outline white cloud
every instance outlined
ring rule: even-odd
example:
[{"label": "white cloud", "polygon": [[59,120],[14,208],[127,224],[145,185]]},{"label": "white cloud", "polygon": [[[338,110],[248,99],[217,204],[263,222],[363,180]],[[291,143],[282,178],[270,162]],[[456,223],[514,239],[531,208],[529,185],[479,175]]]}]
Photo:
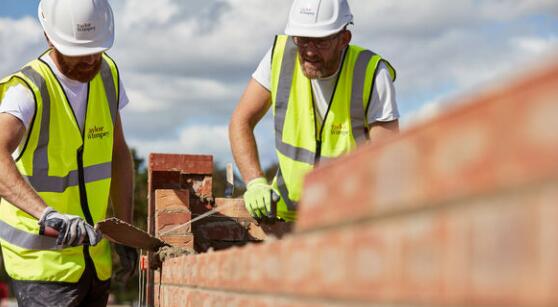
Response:
[{"label": "white cloud", "polygon": [[[233,161],[230,146],[228,134],[228,123],[225,125],[195,125],[182,128],[178,133],[178,138],[163,138],[147,140],[142,138],[132,138],[128,140],[129,145],[138,148],[141,155],[146,156],[151,152],[164,153],[210,154],[214,156],[214,161],[222,164]],[[257,129],[256,135],[262,156],[262,164],[265,166],[274,162],[273,153],[273,139],[268,131],[263,131],[270,129],[270,122],[266,120],[263,124],[266,129]]]},{"label": "white cloud", "polygon": [[32,17],[26,17],[16,20],[9,18],[0,18],[0,72],[2,76],[15,71],[32,59],[37,57],[43,48],[46,48],[46,41],[43,35],[43,32],[37,20]]},{"label": "white cloud", "polygon": [[519,37],[512,39],[512,43],[519,48],[523,50],[528,53],[532,54],[534,56],[541,55],[556,50],[558,47],[558,37],[552,36],[550,37]]},{"label": "white cloud", "polygon": [[479,11],[481,16],[488,19],[508,20],[519,17],[530,15],[534,13],[544,13],[558,15],[558,2],[551,0],[509,0],[505,1],[487,0],[481,0],[479,3],[480,9]]},{"label": "white cloud", "polygon": [[401,128],[404,129],[429,121],[443,113],[448,107],[448,104],[444,100],[445,96],[439,96],[430,101],[425,103],[417,110],[410,112],[407,117],[401,119]]},{"label": "white cloud", "polygon": [[141,154],[146,155],[151,152],[168,153],[208,154],[214,155],[216,160],[228,161],[229,154],[228,135],[227,126],[208,126],[203,125],[199,126],[193,126],[187,127],[180,131],[178,138],[168,139],[159,139],[150,140],[131,138],[129,141],[130,145],[139,147]]},{"label": "white cloud", "polygon": [[200,109],[207,109],[212,106],[213,110],[222,108],[223,102],[236,94],[237,90],[234,86],[212,79],[176,76],[169,77],[165,75],[136,73],[131,75],[125,80],[129,98],[134,102],[130,105],[130,109],[137,112],[166,111],[172,112],[183,111],[189,114],[194,114],[199,113]]}]

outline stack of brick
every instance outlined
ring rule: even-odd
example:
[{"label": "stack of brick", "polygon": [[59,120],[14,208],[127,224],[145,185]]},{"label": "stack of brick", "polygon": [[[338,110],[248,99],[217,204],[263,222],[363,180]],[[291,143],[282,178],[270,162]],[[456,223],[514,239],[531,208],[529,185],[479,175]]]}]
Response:
[{"label": "stack of brick", "polygon": [[[229,248],[233,246],[242,246],[249,242],[263,242],[270,234],[279,237],[292,230],[292,224],[279,223],[272,225],[261,225],[248,214],[241,199],[214,198],[212,194],[212,177],[213,165],[211,156],[201,155],[151,154],[149,158],[148,173],[149,188],[148,231],[172,246],[171,250],[165,249],[162,254],[146,257],[155,261],[151,264],[157,266],[159,256],[166,258],[174,255],[198,253]],[[153,271],[148,274],[147,301],[153,301],[153,284],[159,280],[154,279]],[[192,219],[214,209],[218,209],[218,213],[189,224]]]},{"label": "stack of brick", "polygon": [[374,145],[362,147],[353,154],[321,166],[307,177],[295,233],[280,240],[165,260],[155,295],[155,304],[161,306],[368,306],[412,305],[467,306],[558,306],[558,300],[558,114],[558,65],[551,65],[547,69],[536,72],[524,79],[476,96],[436,119],[406,131],[399,136]]}]

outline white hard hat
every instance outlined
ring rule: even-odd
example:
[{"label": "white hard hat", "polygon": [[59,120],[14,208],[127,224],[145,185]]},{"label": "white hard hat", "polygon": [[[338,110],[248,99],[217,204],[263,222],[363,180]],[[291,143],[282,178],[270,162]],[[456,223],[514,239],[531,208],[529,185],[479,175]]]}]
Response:
[{"label": "white hard hat", "polygon": [[340,31],[348,24],[352,22],[353,16],[348,5],[347,0],[294,0],[291,8],[287,25],[284,33],[290,36],[317,37],[325,37]]},{"label": "white hard hat", "polygon": [[112,10],[107,0],[41,0],[38,7],[38,16],[41,24],[47,36],[57,50],[63,54],[69,56],[83,56],[102,52],[111,48],[114,41],[114,20]]}]

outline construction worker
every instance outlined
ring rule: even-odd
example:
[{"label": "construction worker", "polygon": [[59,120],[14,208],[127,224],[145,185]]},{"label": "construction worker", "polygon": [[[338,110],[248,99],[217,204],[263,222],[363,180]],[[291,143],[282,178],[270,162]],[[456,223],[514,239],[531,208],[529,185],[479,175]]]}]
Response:
[{"label": "construction worker", "polygon": [[[106,306],[112,271],[111,245],[92,226],[104,218],[110,200],[115,216],[127,222],[132,222],[133,202],[133,164],[123,133],[119,112],[128,102],[116,65],[104,52],[114,44],[114,23],[112,10],[107,0],[41,0],[38,9],[38,16],[50,48],[38,58],[28,63],[19,72],[0,80],[0,233],[2,249],[6,271],[13,280],[12,289],[20,306]],[[116,250],[125,269],[124,278],[133,274],[137,260],[137,250],[117,245]],[[47,237],[48,232],[54,234],[56,239]]]},{"label": "construction worker", "polygon": [[[247,187],[244,199],[246,208],[253,217],[276,216],[287,221],[295,221],[297,205],[301,195],[304,175],[314,168],[318,162],[331,159],[349,152],[367,140],[374,141],[385,136],[398,133],[398,112],[393,84],[395,77],[395,69],[379,55],[358,46],[350,45],[351,33],[347,28],[353,22],[353,16],[346,0],[295,0],[292,5],[284,35],[276,36],[274,43],[253,74],[231,118],[229,133],[233,155]],[[275,147],[279,165],[278,172],[271,184],[264,178],[259,159],[253,129],[270,108],[273,107],[275,131]],[[280,196],[275,209],[273,205],[275,195]]]}]

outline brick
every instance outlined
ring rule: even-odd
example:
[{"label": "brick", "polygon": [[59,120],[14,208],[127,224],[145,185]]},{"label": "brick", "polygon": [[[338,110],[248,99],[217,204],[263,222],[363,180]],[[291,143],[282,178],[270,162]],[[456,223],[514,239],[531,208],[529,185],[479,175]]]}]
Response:
[{"label": "brick", "polygon": [[209,155],[195,155],[173,154],[165,154],[153,153],[149,155],[148,169],[154,172],[159,171],[174,171],[186,174],[197,174],[208,175],[212,174],[213,168],[213,157]]},{"label": "brick", "polygon": [[[380,217],[421,207],[435,206],[470,197],[479,197],[485,193],[499,189],[511,189],[558,177],[558,140],[553,132],[558,131],[558,90],[558,67],[555,63],[544,70],[528,74],[526,78],[461,101],[450,110],[431,121],[406,130],[397,137],[387,139],[376,144],[365,145],[351,154],[321,166],[307,176],[299,211],[297,229],[301,231],[364,219],[368,217]],[[343,202],[343,219],[339,218],[339,204]]]},{"label": "brick", "polygon": [[179,235],[165,235],[161,236],[161,239],[172,246],[177,247],[185,248],[189,248],[193,249],[194,247],[194,238],[193,234],[183,234]]},{"label": "brick", "polygon": [[212,177],[210,176],[193,175],[187,174],[183,174],[181,178],[182,186],[183,187],[191,190],[191,194],[203,200],[212,199]]},{"label": "brick", "polygon": [[161,306],[198,306],[219,307],[223,306],[234,307],[252,306],[261,307],[314,307],[331,306],[335,307],[342,306],[364,306],[348,302],[325,302],[318,300],[314,300],[306,298],[287,298],[275,296],[262,296],[255,293],[231,293],[183,287],[171,286],[164,286],[161,289],[160,301],[161,299]]},{"label": "brick", "polygon": [[181,177],[179,172],[160,171],[158,172],[149,172],[150,177],[149,181],[149,185],[154,191],[157,189],[181,189]]},{"label": "brick", "polygon": [[199,223],[195,222],[195,233],[197,237],[201,240],[211,240],[234,241],[248,241],[247,229],[236,221],[232,220],[228,220],[222,219],[222,221],[215,221]]},{"label": "brick", "polygon": [[[156,223],[157,235],[170,231],[178,226],[186,223],[191,220],[191,213],[188,211],[173,211],[165,210],[156,213]],[[185,232],[191,232],[191,224],[181,228],[180,233]]]},{"label": "brick", "polygon": [[[558,187],[555,183],[543,188],[535,190],[532,195],[519,195],[512,199],[492,200],[479,200],[478,209],[471,218],[473,240],[471,246],[470,271],[471,277],[469,286],[474,302],[489,304],[496,302],[500,304],[545,305],[552,305],[556,297],[548,283],[558,276],[556,265],[549,262],[549,256],[556,256],[556,241],[558,230],[558,226],[549,224],[547,215],[553,218],[557,217],[556,209],[549,209],[548,204],[554,202],[553,208],[558,201]],[[485,206],[488,201],[495,202],[500,201],[505,210],[491,210]]]},{"label": "brick", "polygon": [[239,198],[215,198],[215,208],[220,209],[218,215],[223,216],[237,218],[253,219],[245,208],[243,199]]},{"label": "brick", "polygon": [[[184,224],[191,220],[191,213],[189,209],[189,193],[187,190],[167,189],[160,189],[155,191],[155,226],[157,235],[167,232],[175,228],[179,225]],[[190,233],[191,229],[190,224],[189,226],[180,228],[178,231],[173,231],[174,235],[181,234]]]},{"label": "brick", "polygon": [[444,213],[439,214],[423,214],[414,216],[412,219],[407,219],[398,224],[393,227],[401,230],[401,235],[398,239],[400,254],[400,261],[398,269],[398,273],[397,284],[401,292],[398,298],[408,302],[436,304],[442,303],[445,298],[440,295],[444,290],[444,270],[448,267],[443,264],[447,257],[445,254],[448,249],[448,227],[449,219]]},{"label": "brick", "polygon": [[155,211],[170,210],[178,211],[183,210],[189,210],[189,190],[173,189],[157,189],[155,192],[156,203],[155,204]]}]

